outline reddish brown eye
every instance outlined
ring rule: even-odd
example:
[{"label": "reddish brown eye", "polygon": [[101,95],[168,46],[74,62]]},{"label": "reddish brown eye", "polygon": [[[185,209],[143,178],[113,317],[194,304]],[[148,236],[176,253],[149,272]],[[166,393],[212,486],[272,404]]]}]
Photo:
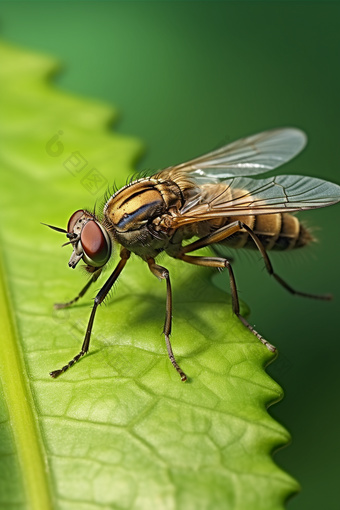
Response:
[{"label": "reddish brown eye", "polygon": [[73,233],[73,230],[76,223],[84,213],[84,210],[78,210],[73,214],[69,220],[67,228],[67,230],[69,233]]},{"label": "reddish brown eye", "polygon": [[89,265],[98,266],[104,265],[107,261],[110,255],[111,248],[101,229],[95,221],[88,221],[83,228],[81,234],[81,242],[84,252],[86,256],[85,260]]}]

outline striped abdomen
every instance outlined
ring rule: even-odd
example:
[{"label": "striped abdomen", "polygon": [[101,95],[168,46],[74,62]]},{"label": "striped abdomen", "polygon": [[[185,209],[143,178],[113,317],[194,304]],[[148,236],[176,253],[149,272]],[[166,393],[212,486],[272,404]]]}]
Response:
[{"label": "striped abdomen", "polygon": [[[228,224],[238,219],[245,223],[254,231],[266,250],[278,250],[282,251],[302,247],[309,244],[313,239],[311,234],[300,222],[296,217],[288,213],[277,213],[277,214],[242,216],[229,218]],[[239,232],[224,241],[223,244],[233,248],[244,248],[255,249],[256,245],[247,232]]]}]

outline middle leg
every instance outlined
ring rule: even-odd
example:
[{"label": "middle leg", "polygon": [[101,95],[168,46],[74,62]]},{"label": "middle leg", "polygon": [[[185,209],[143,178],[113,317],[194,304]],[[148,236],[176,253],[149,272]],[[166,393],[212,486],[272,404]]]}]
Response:
[{"label": "middle leg", "polygon": [[155,263],[155,259],[151,258],[148,261],[148,265],[151,272],[159,279],[165,279],[167,284],[166,314],[163,332],[165,336],[166,345],[169,358],[172,364],[180,376],[182,381],[185,382],[187,379],[187,377],[177,363],[173,353],[170,341],[171,328],[172,322],[172,299],[171,286],[169,272],[167,269]]}]

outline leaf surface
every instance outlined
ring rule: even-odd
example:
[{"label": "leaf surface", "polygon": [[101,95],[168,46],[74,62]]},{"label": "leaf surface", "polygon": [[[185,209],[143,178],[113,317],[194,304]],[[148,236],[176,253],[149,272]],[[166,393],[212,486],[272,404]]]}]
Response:
[{"label": "leaf surface", "polygon": [[123,185],[142,149],[139,140],[111,133],[108,127],[117,114],[106,105],[68,95],[51,87],[47,78],[59,68],[52,59],[1,44],[1,124],[2,144],[0,159],[1,240],[0,333],[0,507],[21,510],[173,509],[198,510],[202,509],[267,510],[282,509],[287,498],[299,489],[297,483],[273,463],[271,452],[289,442],[289,433],[267,413],[267,407],[282,397],[282,390],[263,370],[274,357],[231,313],[230,298],[211,284],[209,270],[187,266],[164,256],[159,259],[171,272],[174,299],[172,343],[174,353],[190,380],[184,385],[168,360],[162,332],[165,310],[165,283],[157,281],[140,259],[132,257],[108,301],[98,310],[89,354],[55,381],[47,374],[68,362],[80,349],[94,294],[108,275],[108,271],[72,309],[53,311],[53,303],[73,299],[85,283],[84,273],[67,268],[71,248],[58,249],[65,237],[42,226],[41,222],[65,228],[68,219],[75,210],[99,204],[107,183]]}]

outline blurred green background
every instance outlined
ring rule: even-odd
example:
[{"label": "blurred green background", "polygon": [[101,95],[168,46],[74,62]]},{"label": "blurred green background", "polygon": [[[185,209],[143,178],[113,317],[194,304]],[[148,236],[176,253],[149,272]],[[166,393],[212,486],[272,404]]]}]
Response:
[{"label": "blurred green background", "polygon": [[[284,126],[296,126],[306,131],[309,138],[308,148],[281,172],[317,176],[340,184],[339,161],[340,127],[339,123],[340,101],[340,2],[90,2],[29,2],[0,2],[1,37],[7,42],[55,56],[65,64],[64,72],[55,79],[57,86],[70,92],[100,99],[115,105],[121,111],[121,120],[113,128],[122,133],[138,137],[145,142],[146,152],[137,169],[157,169],[194,157],[228,141],[266,129]],[[314,232],[320,242],[300,252],[272,255],[275,270],[298,289],[318,293],[333,292],[334,299],[332,303],[304,300],[289,295],[268,277],[258,254],[236,253],[234,268],[241,298],[247,302],[252,311],[250,320],[267,339],[279,348],[281,358],[267,370],[285,389],[285,399],[270,409],[273,416],[286,426],[293,436],[292,445],[276,454],[276,461],[300,481],[303,491],[287,505],[290,510],[301,509],[338,508],[338,467],[340,451],[339,436],[340,414],[338,402],[340,342],[337,321],[340,309],[340,285],[338,261],[340,248],[339,231],[340,205],[326,209],[307,212],[300,216],[311,226],[320,227]],[[217,275],[215,282],[228,290],[226,275]]]}]

